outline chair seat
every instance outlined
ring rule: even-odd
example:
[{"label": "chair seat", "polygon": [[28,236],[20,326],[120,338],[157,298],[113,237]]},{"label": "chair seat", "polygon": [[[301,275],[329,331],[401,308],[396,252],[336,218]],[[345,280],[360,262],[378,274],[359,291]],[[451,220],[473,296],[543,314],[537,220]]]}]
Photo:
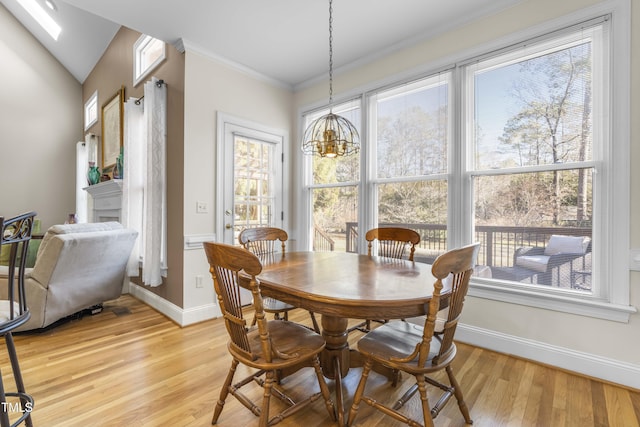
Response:
[{"label": "chair seat", "polygon": [[295,308],[295,306],[289,304],[281,301],[274,298],[267,297],[263,297],[263,307],[266,312],[281,312],[291,310]]},{"label": "chair seat", "polygon": [[[280,369],[284,367],[295,365],[304,360],[310,360],[310,357],[321,352],[325,346],[325,342],[322,337],[313,331],[301,325],[292,322],[281,320],[267,321],[267,327],[273,348],[277,348],[279,352],[295,356],[287,359],[275,358],[268,365],[273,369]],[[233,345],[229,342],[229,350],[233,356],[250,366],[257,368],[262,369],[267,363],[262,352],[260,333],[258,328],[253,328],[247,333],[247,337],[255,356],[255,360],[247,360],[243,354],[235,350]]]},{"label": "chair seat", "polygon": [[13,302],[14,310],[13,318],[11,318],[11,313],[10,308],[11,302],[7,300],[0,300],[0,336],[10,333],[26,323],[31,318],[31,314],[28,310],[20,314],[20,307],[18,302]]},{"label": "chair seat", "polygon": [[[432,366],[433,358],[437,355],[440,350],[440,341],[437,339],[432,339],[429,353],[427,361],[423,369],[416,369],[416,359],[405,363],[394,362],[389,363],[390,358],[404,358],[411,354],[422,339],[423,335],[423,327],[412,323],[400,321],[391,321],[380,326],[374,329],[359,340],[357,344],[359,352],[366,356],[370,357],[376,361],[389,366],[402,366],[402,370],[411,373],[424,373],[441,368]],[[451,356],[446,359],[450,360]],[[444,361],[440,361],[440,365]]]},{"label": "chair seat", "polygon": [[[0,323],[8,322],[11,318],[10,312],[11,302],[7,300],[0,300]],[[13,304],[14,316],[14,320],[19,312],[20,307],[18,302],[14,301]]]}]

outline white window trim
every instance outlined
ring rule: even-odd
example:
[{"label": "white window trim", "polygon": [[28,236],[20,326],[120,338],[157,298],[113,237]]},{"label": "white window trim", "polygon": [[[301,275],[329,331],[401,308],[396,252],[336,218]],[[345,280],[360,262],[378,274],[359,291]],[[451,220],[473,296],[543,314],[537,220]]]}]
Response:
[{"label": "white window trim", "polygon": [[[610,157],[604,160],[610,170],[603,169],[598,172],[610,174],[605,188],[597,191],[602,213],[594,218],[594,231],[603,229],[605,236],[596,236],[601,245],[593,250],[598,252],[599,263],[610,266],[602,280],[609,284],[607,301],[560,292],[540,293],[518,286],[509,286],[473,277],[469,295],[471,296],[621,322],[629,322],[629,316],[637,311],[635,307],[629,305],[630,299],[629,237],[628,232],[630,221],[630,170],[629,155],[630,151],[631,25],[630,0],[609,0],[491,42],[432,64],[432,68],[446,66],[447,61],[460,64],[472,58],[543,34],[547,34],[610,13],[612,21],[610,37],[611,41],[610,91],[611,105],[608,111],[612,112],[610,120]],[[459,188],[450,205],[450,226],[461,231],[450,233],[450,245],[458,246],[472,235],[472,221],[464,220],[461,215],[452,215],[451,212],[462,212],[463,206],[454,206],[461,200],[470,201],[470,177],[459,177],[466,185],[456,182],[458,174],[453,174],[456,178],[449,183]],[[302,207],[298,221],[302,234],[303,247],[307,247],[310,237],[306,231],[310,229],[311,206],[309,192],[304,190],[308,184],[310,163],[298,149],[298,158],[305,179],[300,180]],[[408,76],[403,75],[370,85],[372,89],[399,83]],[[461,108],[461,86],[457,80],[452,87],[456,108]],[[311,111],[312,107],[300,109],[298,130],[300,141],[304,130],[304,115]],[[451,157],[455,167],[462,167],[462,160],[468,153],[463,152]],[[368,156],[363,142],[362,175],[366,174]],[[367,125],[367,113],[363,108],[363,131]],[[457,122],[452,133],[458,134],[463,126]],[[366,93],[361,91],[364,108]],[[361,197],[370,190],[362,188]],[[463,114],[455,114],[458,119],[463,120]],[[462,147],[451,147],[456,150],[466,150]]]},{"label": "white window trim", "polygon": [[582,297],[562,292],[551,292],[539,293],[521,286],[509,286],[477,278],[473,280],[468,295],[489,299],[621,322],[628,322],[629,316],[638,310],[629,305],[629,251],[630,167],[629,161],[630,145],[630,6],[628,0],[615,0],[591,9],[586,16],[569,17],[556,21],[553,28],[547,28],[546,33],[569,26],[580,20],[595,18],[599,15],[611,14],[612,24],[610,30],[611,45],[610,90],[611,107],[606,111],[610,114],[609,157],[605,157],[598,173],[606,174],[605,187],[597,190],[599,214],[594,215],[594,235],[599,243],[594,255],[600,260],[597,264],[607,266],[600,276],[603,285],[610,285],[603,295],[608,295],[607,300]]},{"label": "white window trim", "polygon": [[[86,131],[98,121],[98,91],[96,90],[89,98],[84,105],[84,130]],[[89,115],[90,110],[95,110],[95,116],[93,120],[87,122]]]},{"label": "white window trim", "polygon": [[138,38],[133,47],[133,68],[134,86],[136,86],[148,76],[161,63],[166,59],[166,43],[163,42],[162,54],[152,63],[145,69],[142,71],[140,63],[141,54],[150,43],[156,39],[148,35],[143,34]]}]

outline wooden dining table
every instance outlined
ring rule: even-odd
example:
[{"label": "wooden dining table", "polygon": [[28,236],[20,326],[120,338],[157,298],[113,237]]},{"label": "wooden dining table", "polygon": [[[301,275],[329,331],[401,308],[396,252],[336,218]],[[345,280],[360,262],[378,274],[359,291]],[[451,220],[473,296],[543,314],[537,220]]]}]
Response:
[{"label": "wooden dining table", "polygon": [[[348,347],[348,319],[401,319],[427,314],[435,280],[431,273],[431,265],[404,260],[340,252],[292,252],[261,258],[263,269],[258,277],[263,295],[273,297],[285,302],[321,315],[322,334],[327,344],[321,356],[321,364],[325,377],[335,380],[336,405],[339,425],[344,425],[344,397],[342,379],[351,368],[362,364],[358,353]],[[392,374],[387,372],[390,379]]]}]

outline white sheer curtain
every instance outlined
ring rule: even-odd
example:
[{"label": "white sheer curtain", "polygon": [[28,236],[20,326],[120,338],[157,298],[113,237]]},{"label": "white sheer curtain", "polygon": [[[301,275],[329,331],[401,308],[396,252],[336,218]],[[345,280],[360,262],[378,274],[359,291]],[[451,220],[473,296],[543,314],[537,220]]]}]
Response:
[{"label": "white sheer curtain", "polygon": [[125,152],[123,190],[123,207],[122,215],[124,224],[139,231],[140,236],[131,257],[128,270],[130,276],[137,276],[140,258],[142,261],[142,280],[145,285],[158,286],[162,284],[162,276],[166,277],[166,109],[166,85],[153,78],[144,85],[144,98],[136,104],[136,99],[129,99],[125,104]]},{"label": "white sheer curtain", "polygon": [[88,186],[87,176],[89,156],[89,148],[85,142],[77,142],[76,147],[76,213],[78,223],[84,223],[88,222],[88,207],[87,192],[83,189]]},{"label": "white sheer curtain", "polygon": [[144,113],[142,103],[136,104],[137,98],[131,98],[124,104],[124,156],[123,187],[122,210],[121,214],[123,226],[137,230],[140,234],[135,243],[128,263],[127,272],[130,277],[135,277],[139,275],[139,268],[142,255],[142,248],[141,239],[143,227],[144,170],[142,166],[144,162],[143,151],[145,138],[144,125]]}]

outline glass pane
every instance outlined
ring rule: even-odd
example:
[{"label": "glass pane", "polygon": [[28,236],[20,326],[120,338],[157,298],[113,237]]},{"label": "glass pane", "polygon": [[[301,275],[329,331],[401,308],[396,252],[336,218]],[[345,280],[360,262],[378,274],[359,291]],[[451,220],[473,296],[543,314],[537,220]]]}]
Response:
[{"label": "glass pane", "polygon": [[153,38],[149,42],[142,50],[140,60],[141,64],[141,75],[145,71],[159,59],[164,53],[164,42],[158,39]]},{"label": "glass pane", "polygon": [[484,272],[486,277],[591,293],[591,248],[593,201],[592,169],[576,169],[574,170],[508,175],[476,177],[474,181],[475,201],[475,239],[483,244],[478,263],[488,267]]},{"label": "glass pane", "polygon": [[378,94],[376,98],[376,133],[375,137],[377,153],[376,169],[378,178],[386,178],[406,176],[422,176],[447,172],[448,110],[448,85],[445,77],[439,76]]},{"label": "glass pane", "polygon": [[312,189],[313,211],[313,228],[312,247],[314,251],[340,251],[357,252],[358,214],[358,192],[356,186],[334,188]]},{"label": "glass pane", "polygon": [[588,161],[592,159],[592,53],[591,42],[582,41],[516,62],[505,59],[502,64],[486,66],[474,74],[475,102],[475,138],[476,168],[480,170]]},{"label": "glass pane", "polygon": [[413,229],[421,235],[421,241],[414,255],[414,260],[431,263],[439,255],[447,251],[447,198],[448,190],[446,181],[423,181],[386,184],[378,186],[378,226],[382,227],[393,225]]},{"label": "glass pane", "polygon": [[274,224],[275,197],[273,193],[275,174],[273,162],[274,145],[257,140],[236,136],[234,142],[234,158],[235,165],[234,172],[235,204],[234,211],[235,215],[234,222],[234,228],[237,235],[242,229],[250,227],[269,226]]},{"label": "glass pane", "polygon": [[[323,158],[319,156],[312,156],[313,184],[320,184],[346,182],[357,182],[360,178],[360,152],[348,156],[332,158]],[[333,107],[333,113],[342,116],[351,122],[359,132],[362,142],[361,119],[361,111],[359,102],[350,102]],[[312,115],[308,115],[305,121],[307,125],[321,116],[329,113],[329,110],[323,110]]]}]

